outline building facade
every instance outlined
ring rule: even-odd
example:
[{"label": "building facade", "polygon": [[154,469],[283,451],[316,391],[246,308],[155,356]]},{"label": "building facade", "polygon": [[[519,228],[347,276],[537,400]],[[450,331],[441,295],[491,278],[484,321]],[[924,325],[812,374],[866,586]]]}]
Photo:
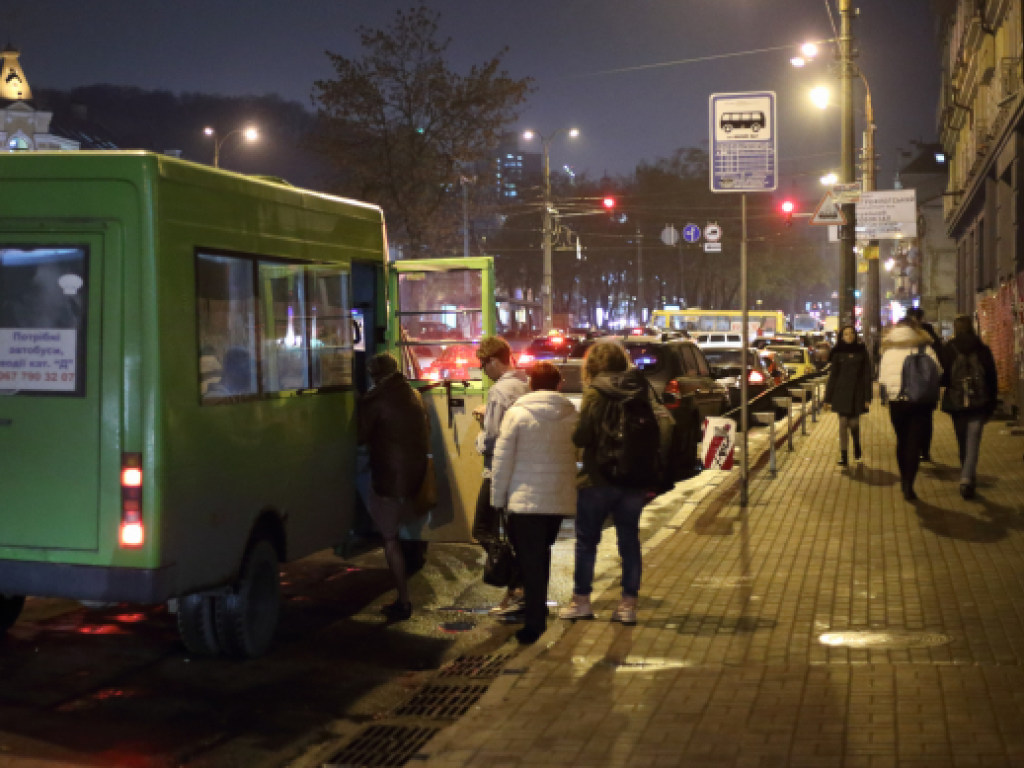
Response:
[{"label": "building facade", "polygon": [[940,139],[949,161],[948,185],[944,194],[943,219],[947,231],[956,243],[956,305],[959,312],[974,314],[981,334],[996,356],[1001,399],[1018,410],[1024,403],[1024,243],[1021,230],[1024,209],[1024,39],[1023,0],[936,0],[941,36],[941,89],[938,118]]},{"label": "building facade", "polygon": [[50,124],[53,116],[51,112],[38,110],[32,104],[32,92],[19,61],[20,52],[9,45],[0,53],[0,133],[0,146],[9,151],[40,150],[79,150],[79,142],[50,133]]}]

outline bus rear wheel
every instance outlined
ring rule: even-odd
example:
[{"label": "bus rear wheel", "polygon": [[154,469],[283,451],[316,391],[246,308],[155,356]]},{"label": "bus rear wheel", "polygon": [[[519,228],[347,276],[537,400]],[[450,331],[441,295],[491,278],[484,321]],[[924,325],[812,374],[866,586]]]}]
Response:
[{"label": "bus rear wheel", "polygon": [[214,612],[214,600],[213,596],[196,593],[179,598],[177,620],[180,638],[186,649],[194,655],[213,656],[219,654],[220,646],[217,636]]},{"label": "bus rear wheel", "polygon": [[238,658],[252,658],[264,654],[270,647],[277,625],[280,608],[280,592],[279,563],[276,550],[270,542],[264,539],[256,542],[247,555],[239,580],[231,593],[215,597],[215,613],[217,633],[223,651]]},{"label": "bus rear wheel", "polygon": [[0,632],[4,632],[12,626],[21,614],[25,600],[25,596],[5,595],[0,593]]}]

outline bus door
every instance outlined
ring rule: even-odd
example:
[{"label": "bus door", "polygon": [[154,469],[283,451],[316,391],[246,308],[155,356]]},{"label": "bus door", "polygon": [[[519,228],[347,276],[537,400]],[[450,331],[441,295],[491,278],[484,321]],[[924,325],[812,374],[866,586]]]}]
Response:
[{"label": "bus door", "polygon": [[440,541],[469,541],[483,464],[474,444],[480,429],[471,412],[484,402],[486,386],[475,352],[478,342],[495,331],[493,260],[489,257],[467,258],[399,261],[393,264],[389,278],[388,348],[398,353],[403,373],[421,392],[431,420],[431,439],[438,486],[438,506],[408,536]]},{"label": "bus door", "polygon": [[[102,434],[101,363],[103,239],[95,235],[39,238],[0,229],[0,456],[0,486],[3,490],[0,547],[97,551],[98,545],[98,522],[101,488]],[[109,373],[120,374],[120,348],[115,356],[119,367]],[[118,318],[105,318],[116,325]]]},{"label": "bus door", "polygon": [[384,343],[384,329],[386,324],[383,308],[383,268],[382,264],[353,261],[352,266],[352,319],[353,349],[355,354],[354,367],[355,384],[359,393],[364,393],[368,386],[366,367],[368,356],[373,354],[378,346]]}]

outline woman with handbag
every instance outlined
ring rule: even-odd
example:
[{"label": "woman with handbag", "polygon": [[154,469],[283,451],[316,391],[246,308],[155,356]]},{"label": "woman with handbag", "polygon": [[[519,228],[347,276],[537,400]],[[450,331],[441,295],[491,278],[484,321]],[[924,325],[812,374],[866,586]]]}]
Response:
[{"label": "woman with handbag", "polygon": [[390,623],[411,618],[412,610],[406,576],[406,565],[398,535],[402,522],[425,512],[417,507],[427,503],[418,498],[427,478],[430,427],[427,413],[419,394],[398,370],[396,360],[384,352],[373,356],[367,363],[367,371],[374,385],[361,399],[358,406],[358,443],[367,445],[369,450],[371,485],[369,496],[369,513],[384,539],[384,553],[397,589],[397,599],[380,609]]},{"label": "woman with handbag", "polygon": [[572,434],[577,421],[577,411],[571,402],[557,391],[562,379],[558,369],[552,363],[540,362],[534,366],[529,377],[531,392],[519,398],[506,412],[495,447],[491,481],[491,504],[507,513],[508,533],[516,554],[524,590],[524,626],[515,634],[521,644],[533,644],[546,629],[548,584],[550,571],[551,547],[555,542],[563,517],[574,517],[576,509],[576,451],[572,441]]}]

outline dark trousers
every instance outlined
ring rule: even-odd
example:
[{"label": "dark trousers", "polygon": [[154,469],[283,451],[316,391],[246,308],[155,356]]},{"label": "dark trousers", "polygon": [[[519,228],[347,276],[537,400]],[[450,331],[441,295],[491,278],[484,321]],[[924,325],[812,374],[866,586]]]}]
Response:
[{"label": "dark trousers", "polygon": [[555,543],[562,520],[561,516],[545,514],[519,514],[513,513],[508,515],[510,540],[516,553],[525,598],[524,627],[541,635],[546,628],[547,602],[551,557],[551,546]]},{"label": "dark trousers", "polygon": [[931,415],[922,426],[921,453],[921,458],[928,457],[930,460],[930,454],[933,432],[933,419]]},{"label": "dark trousers", "polygon": [[923,440],[926,428],[931,424],[934,409],[932,405],[893,400],[889,404],[890,417],[896,436],[896,456],[903,490],[912,490],[923,450]]},{"label": "dark trousers", "polygon": [[[490,546],[499,539],[501,528],[499,511],[490,504],[491,492],[491,478],[484,478],[478,495],[471,534],[486,552],[490,552]],[[507,590],[511,591],[522,585],[518,563],[513,569],[510,583]]]}]

